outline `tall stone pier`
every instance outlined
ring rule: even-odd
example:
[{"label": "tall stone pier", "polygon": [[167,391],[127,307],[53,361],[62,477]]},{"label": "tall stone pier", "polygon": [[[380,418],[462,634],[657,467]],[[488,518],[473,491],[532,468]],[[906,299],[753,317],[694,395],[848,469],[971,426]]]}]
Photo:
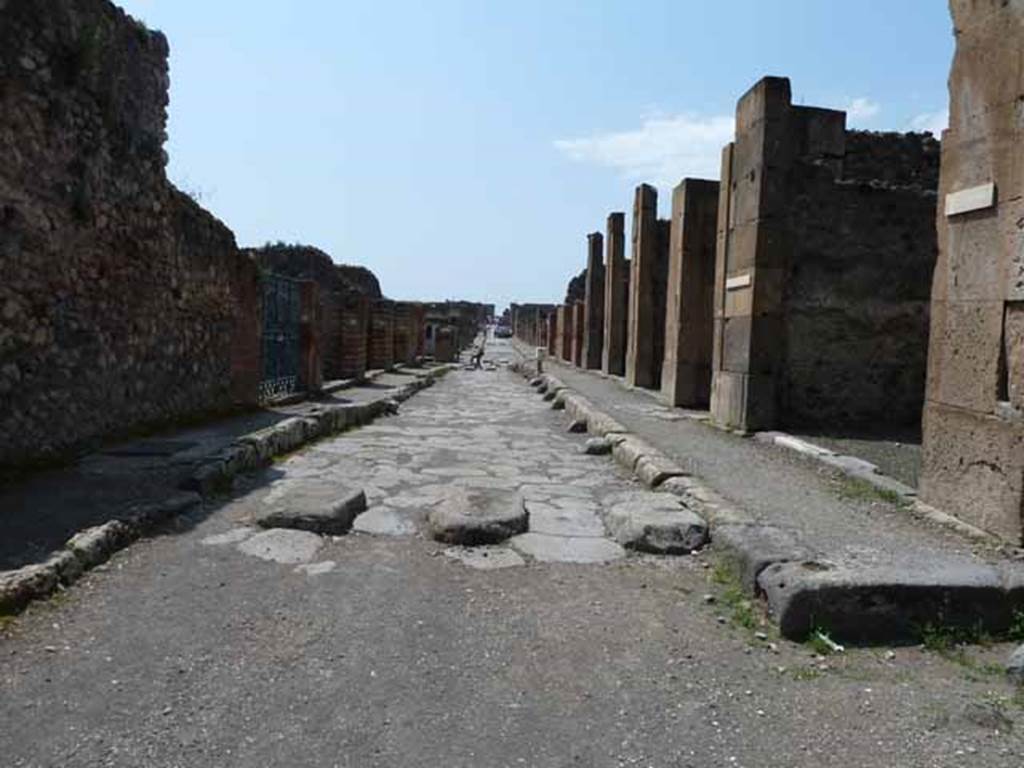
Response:
[{"label": "tall stone pier", "polygon": [[625,377],[627,385],[648,388],[659,388],[661,383],[661,370],[664,352],[664,326],[668,257],[668,222],[657,220],[657,192],[652,186],[644,184],[636,188],[633,212],[633,257],[631,266],[628,333],[625,367]]},{"label": "tall stone pier", "polygon": [[582,368],[583,360],[583,354],[585,327],[585,302],[577,300],[572,305],[572,349],[571,360],[574,365]]},{"label": "tall stone pier", "polygon": [[589,369],[600,369],[602,364],[603,339],[604,335],[605,268],[603,262],[603,235],[599,232],[588,234],[588,256],[585,288],[582,363],[582,367]]},{"label": "tall stone pier", "polygon": [[573,317],[572,306],[564,304],[557,306],[557,329],[556,333],[557,339],[557,356],[561,359],[568,362],[572,362],[572,342],[573,336],[572,323]]},{"label": "tall stone pier", "polygon": [[601,368],[604,373],[623,376],[625,372],[626,344],[628,323],[630,274],[630,263],[625,257],[624,228],[624,213],[614,212],[607,217],[606,232],[606,250],[603,346]]},{"label": "tall stone pier", "polygon": [[370,306],[368,337],[367,362],[368,368],[374,370],[391,368],[395,361],[394,336],[394,302],[384,299],[373,300]]},{"label": "tall stone pier", "polygon": [[949,81],[950,125],[943,138],[939,207],[937,215],[940,250],[932,291],[931,329],[920,490],[922,500],[1018,545],[1024,542],[1024,225],[1024,126],[1020,119],[1020,105],[1024,99],[1024,71],[1021,67],[1021,48],[1024,37],[1024,1],[952,3],[957,48]]},{"label": "tall stone pier", "polygon": [[665,325],[665,351],[661,382],[662,396],[669,405],[695,407],[706,406],[710,398],[713,329],[713,303],[719,182],[697,179],[684,179],[673,191],[669,254],[667,302]]},{"label": "tall stone pier", "polygon": [[738,101],[735,139],[723,152],[716,266],[711,416],[716,423],[745,431],[797,426],[836,431],[918,426],[923,401],[930,285],[936,254],[934,217],[939,145],[929,134],[885,134],[845,130],[845,112],[791,105],[789,80],[765,77]]}]

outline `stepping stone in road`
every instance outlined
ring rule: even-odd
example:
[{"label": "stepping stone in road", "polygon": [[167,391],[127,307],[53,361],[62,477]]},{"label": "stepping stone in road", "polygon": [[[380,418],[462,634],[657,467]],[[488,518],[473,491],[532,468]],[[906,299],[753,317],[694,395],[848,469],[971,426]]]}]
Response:
[{"label": "stepping stone in road", "polygon": [[704,545],[708,539],[708,530],[706,521],[673,499],[664,499],[655,497],[649,500],[622,503],[611,508],[605,518],[605,523],[612,537],[624,547],[654,554],[686,554]]},{"label": "stepping stone in road", "polygon": [[342,534],[349,531],[356,516],[367,509],[366,493],[361,489],[347,492],[328,502],[313,496],[296,495],[279,503],[272,509],[259,515],[256,519],[257,524],[264,528],[289,528],[327,534]]},{"label": "stepping stone in road", "polygon": [[472,546],[498,543],[514,535],[525,532],[528,526],[528,512],[521,494],[487,489],[471,489],[452,487],[436,507],[429,512],[427,519],[431,535],[436,540],[448,543]]}]

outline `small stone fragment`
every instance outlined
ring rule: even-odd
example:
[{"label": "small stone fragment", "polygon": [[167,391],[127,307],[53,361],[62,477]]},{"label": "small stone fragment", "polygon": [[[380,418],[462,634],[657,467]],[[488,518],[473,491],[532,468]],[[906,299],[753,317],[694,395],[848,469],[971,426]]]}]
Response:
[{"label": "small stone fragment", "polygon": [[583,447],[581,448],[581,452],[587,455],[606,455],[611,453],[613,445],[608,439],[601,437],[595,437],[587,440]]}]

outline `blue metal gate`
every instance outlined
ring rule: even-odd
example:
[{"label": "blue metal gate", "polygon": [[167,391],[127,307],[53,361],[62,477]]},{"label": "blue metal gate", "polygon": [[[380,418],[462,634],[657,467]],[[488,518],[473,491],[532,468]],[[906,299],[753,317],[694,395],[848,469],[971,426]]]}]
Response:
[{"label": "blue metal gate", "polygon": [[263,294],[262,378],[259,390],[259,398],[264,401],[297,391],[301,383],[299,379],[301,337],[300,333],[301,303],[299,281],[273,274],[264,275],[262,282]]}]

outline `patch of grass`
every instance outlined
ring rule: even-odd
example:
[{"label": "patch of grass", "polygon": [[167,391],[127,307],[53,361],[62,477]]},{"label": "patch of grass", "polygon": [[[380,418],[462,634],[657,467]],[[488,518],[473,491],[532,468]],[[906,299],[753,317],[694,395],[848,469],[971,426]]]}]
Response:
[{"label": "patch of grass", "polygon": [[1024,642],[1024,610],[1019,610],[1014,611],[1010,627],[1007,632],[1007,639],[1016,642]]},{"label": "patch of grass", "polygon": [[0,613],[0,634],[6,633],[11,628],[14,626],[17,617],[13,614],[5,613]]},{"label": "patch of grass", "polygon": [[751,631],[755,630],[760,624],[758,613],[752,600],[748,598],[744,591],[738,575],[726,561],[720,560],[714,566],[710,574],[711,581],[723,588],[720,598],[721,602],[730,610],[732,623],[735,625]]},{"label": "patch of grass", "polygon": [[841,499],[868,503],[881,501],[899,506],[904,506],[908,504],[907,500],[898,493],[892,490],[880,488],[860,478],[845,476],[839,481],[837,489],[838,494]]},{"label": "patch of grass", "polygon": [[805,643],[812,651],[821,656],[828,656],[836,652],[837,648],[837,644],[833,641],[828,631],[820,627],[815,627],[810,634]]},{"label": "patch of grass", "polygon": [[992,644],[992,638],[979,623],[971,627],[961,627],[929,624],[924,626],[921,630],[922,643],[925,649],[943,655],[949,655],[962,650],[962,645],[977,644],[986,646]]}]

